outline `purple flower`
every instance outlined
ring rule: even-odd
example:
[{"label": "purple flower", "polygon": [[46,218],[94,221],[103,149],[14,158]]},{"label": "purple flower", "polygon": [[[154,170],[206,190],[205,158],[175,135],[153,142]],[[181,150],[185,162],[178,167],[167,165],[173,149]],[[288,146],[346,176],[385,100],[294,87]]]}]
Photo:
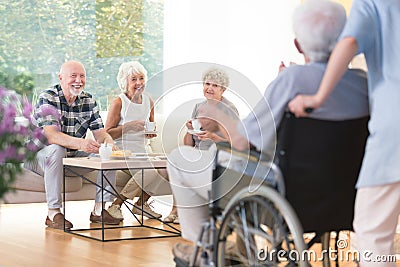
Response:
[{"label": "purple flower", "polygon": [[27,136],[28,134],[28,129],[27,127],[19,126],[19,128],[17,134],[23,136]]},{"label": "purple flower", "polygon": [[[31,122],[31,118],[32,106],[27,99],[21,97],[13,91],[9,91],[1,87],[0,88],[0,194],[5,191],[10,184],[16,179],[16,175],[22,171],[20,167],[20,162],[32,160],[34,157],[38,147],[34,147],[34,142],[33,145],[27,144],[28,138],[36,138],[37,143],[45,139],[41,129],[36,129]],[[60,115],[56,113],[57,117]]]},{"label": "purple flower", "polygon": [[0,98],[3,98],[6,94],[6,89],[4,89],[4,88],[0,86]]},{"label": "purple flower", "polygon": [[38,147],[36,144],[32,143],[28,143],[26,146],[26,148],[30,151],[37,151]]},{"label": "purple flower", "polygon": [[31,104],[27,98],[23,98],[22,101],[23,108],[22,113],[22,115],[26,118],[30,120],[32,111],[32,106]]},{"label": "purple flower", "polygon": [[14,119],[16,115],[16,107],[14,105],[10,104],[8,105],[7,106],[4,111],[4,115],[5,119]]},{"label": "purple flower", "polygon": [[5,158],[8,159],[15,159],[15,158],[17,154],[17,149],[16,147],[12,145],[8,145],[5,149],[4,152]]},{"label": "purple flower", "polygon": [[35,128],[33,131],[33,138],[35,139],[42,140],[44,137],[43,129],[41,128]]},{"label": "purple flower", "polygon": [[50,105],[46,104],[48,105],[43,105],[41,106],[39,114],[44,117],[47,116],[53,116],[58,120],[62,119],[61,118],[61,115],[57,109],[54,106]]},{"label": "purple flower", "polygon": [[5,152],[4,151],[0,151],[0,165],[5,163],[6,155],[5,157]]}]

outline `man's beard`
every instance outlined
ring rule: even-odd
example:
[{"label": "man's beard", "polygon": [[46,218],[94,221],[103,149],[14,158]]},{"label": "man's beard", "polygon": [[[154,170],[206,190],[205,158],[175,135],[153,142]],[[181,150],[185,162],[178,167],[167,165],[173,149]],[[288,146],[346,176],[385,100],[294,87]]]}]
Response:
[{"label": "man's beard", "polygon": [[76,89],[70,88],[70,90],[69,90],[71,94],[71,95],[75,96],[79,96],[82,92],[83,91],[83,87],[80,89]]}]

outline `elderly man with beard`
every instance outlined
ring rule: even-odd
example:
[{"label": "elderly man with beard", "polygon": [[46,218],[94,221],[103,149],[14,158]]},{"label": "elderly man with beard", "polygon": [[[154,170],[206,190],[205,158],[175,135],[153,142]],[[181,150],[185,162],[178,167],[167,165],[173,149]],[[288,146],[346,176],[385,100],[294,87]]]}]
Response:
[{"label": "elderly man with beard", "polygon": [[[80,157],[99,152],[100,143],[114,143],[112,137],[105,131],[96,101],[90,94],[83,92],[86,80],[86,72],[82,63],[75,61],[67,61],[61,67],[58,76],[60,82],[40,94],[33,113],[33,122],[35,126],[42,128],[48,142],[46,146],[39,150],[34,161],[25,164],[25,168],[29,169],[43,176],[45,185],[48,215],[44,223],[50,228],[63,229],[65,220],[65,226],[68,230],[73,227],[72,223],[64,218],[61,212],[62,200],[61,196],[63,175],[63,166],[62,159],[66,157]],[[102,212],[105,224],[119,224],[119,220],[111,217],[105,209],[105,203],[113,200],[113,196],[108,192],[104,192],[104,203],[101,197],[101,189],[97,188],[94,208],[90,216],[90,221],[94,223],[102,223]],[[111,184],[115,186],[115,172],[104,172]],[[93,132],[95,140],[85,138],[88,128]],[[107,191],[112,191],[111,186],[105,181]],[[101,183],[102,178],[99,171],[97,182]]]}]

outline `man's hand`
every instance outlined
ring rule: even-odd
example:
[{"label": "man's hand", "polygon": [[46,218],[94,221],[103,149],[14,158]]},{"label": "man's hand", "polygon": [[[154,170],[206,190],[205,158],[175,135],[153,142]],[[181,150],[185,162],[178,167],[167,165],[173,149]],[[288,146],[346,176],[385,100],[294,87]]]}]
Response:
[{"label": "man's hand", "polygon": [[112,151],[118,151],[119,149],[119,147],[117,145],[113,144],[112,149]]},{"label": "man's hand", "polygon": [[88,153],[99,153],[100,144],[97,142],[91,139],[81,139],[81,141],[80,150],[81,150]]}]

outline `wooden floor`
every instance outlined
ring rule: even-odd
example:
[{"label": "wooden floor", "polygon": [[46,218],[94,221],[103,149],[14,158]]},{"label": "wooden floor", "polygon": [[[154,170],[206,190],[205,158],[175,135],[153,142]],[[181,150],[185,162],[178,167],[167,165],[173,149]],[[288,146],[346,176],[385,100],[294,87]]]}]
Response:
[{"label": "wooden floor", "polygon": [[[77,236],[58,230],[47,228],[44,224],[47,213],[47,205],[43,203],[35,203],[33,204],[10,204],[0,206],[0,266],[4,267],[19,266],[74,266],[78,267],[101,266],[137,266],[162,267],[175,266],[171,250],[175,243],[184,241],[181,237],[173,237],[143,240],[134,240],[103,242]],[[83,228],[98,226],[98,224],[89,224],[89,217],[93,201],[73,201],[67,203],[66,208],[67,218],[73,223],[74,227]],[[136,228],[132,230],[112,230],[110,235],[106,235],[106,239],[110,238],[136,236],[144,234],[158,235],[159,231]],[[124,225],[131,225],[135,223],[134,217],[130,218],[127,209],[123,211],[126,218]],[[150,223],[154,226],[162,227],[160,222],[153,220],[147,220],[146,223]],[[161,208],[163,215],[167,216],[170,210]],[[157,203],[156,207],[160,210],[162,203]],[[101,231],[93,231],[95,236],[99,235]]]},{"label": "wooden floor", "polygon": [[[38,266],[42,267],[53,266],[72,266],[76,267],[103,266],[135,266],[162,267],[175,266],[171,250],[175,243],[185,241],[180,237],[173,237],[142,240],[130,240],[106,242],[97,241],[56,230],[48,228],[43,224],[47,213],[47,205],[43,203],[34,203],[32,204],[9,204],[0,206],[0,267],[25,266]],[[98,224],[89,224],[89,217],[93,201],[72,201],[67,203],[66,208],[67,218],[73,222],[75,228],[97,227]],[[138,228],[126,228],[118,230],[106,231],[106,239],[124,237],[128,237],[144,235],[158,235],[160,231]],[[157,198],[154,205],[157,211],[161,212],[164,216],[168,215],[170,208],[166,203],[170,199]],[[136,223],[134,218],[130,214],[126,207],[123,211],[125,216],[124,225],[132,225]],[[159,222],[154,220],[146,220],[146,224],[161,228],[168,229]],[[343,267],[352,267],[357,265],[351,261],[339,263]],[[100,237],[100,231],[91,231],[88,235]],[[318,267],[322,266],[322,262],[312,262],[312,266]],[[320,248],[318,243],[312,249],[318,252]]]}]

